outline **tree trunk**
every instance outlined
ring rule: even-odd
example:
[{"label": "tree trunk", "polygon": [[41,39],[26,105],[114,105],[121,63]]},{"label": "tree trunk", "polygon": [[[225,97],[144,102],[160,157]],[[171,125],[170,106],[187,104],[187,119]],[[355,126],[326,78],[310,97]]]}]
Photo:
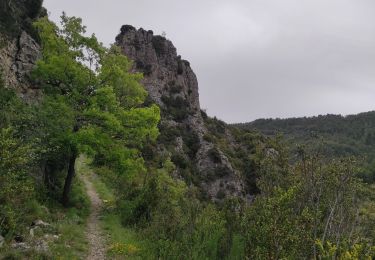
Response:
[{"label": "tree trunk", "polygon": [[75,164],[77,156],[77,151],[74,149],[71,156],[69,160],[69,164],[68,171],[65,181],[62,198],[62,204],[66,207],[68,206],[69,202],[69,195],[71,190],[73,178],[75,174]]}]

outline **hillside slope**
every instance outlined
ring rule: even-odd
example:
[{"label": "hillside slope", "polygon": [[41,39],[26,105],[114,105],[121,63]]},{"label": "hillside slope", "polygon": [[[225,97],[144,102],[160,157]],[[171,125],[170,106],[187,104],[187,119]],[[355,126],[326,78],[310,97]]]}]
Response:
[{"label": "hillside slope", "polygon": [[375,139],[375,112],[371,111],[354,115],[343,116],[339,115],[322,115],[314,117],[293,118],[285,119],[259,119],[249,123],[238,124],[234,125],[241,129],[252,130],[257,130],[268,136],[274,136],[278,134],[282,134],[290,144],[293,152],[302,144],[306,149],[315,151],[319,150],[322,154],[331,158],[346,156],[355,156],[365,159],[365,174],[369,179],[373,180],[375,175],[374,169]]},{"label": "hillside slope", "polygon": [[328,143],[333,155],[360,155],[364,152],[374,152],[375,134],[375,112],[368,112],[355,115],[344,116],[338,115],[330,115],[311,117],[280,119],[259,119],[249,123],[237,124],[239,128],[258,130],[266,135],[274,135],[278,133],[284,134],[286,138],[291,139],[299,143],[312,142],[316,142],[316,138],[321,138]]}]

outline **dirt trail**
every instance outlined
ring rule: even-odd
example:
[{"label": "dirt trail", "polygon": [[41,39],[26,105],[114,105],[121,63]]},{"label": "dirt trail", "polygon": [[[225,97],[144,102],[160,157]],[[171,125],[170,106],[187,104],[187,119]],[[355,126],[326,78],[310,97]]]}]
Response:
[{"label": "dirt trail", "polygon": [[102,201],[99,196],[88,177],[84,175],[80,175],[80,177],[85,184],[87,192],[91,202],[91,211],[90,215],[88,219],[86,235],[89,242],[89,253],[86,259],[93,260],[97,260],[106,259],[106,255],[105,242],[103,238],[99,224],[99,219],[100,213],[102,206]]}]

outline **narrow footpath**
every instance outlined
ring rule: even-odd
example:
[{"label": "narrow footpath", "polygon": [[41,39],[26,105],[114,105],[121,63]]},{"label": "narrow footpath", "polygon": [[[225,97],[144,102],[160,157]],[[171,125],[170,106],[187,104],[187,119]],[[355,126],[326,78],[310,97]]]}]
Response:
[{"label": "narrow footpath", "polygon": [[100,221],[99,218],[101,211],[103,203],[89,178],[85,175],[80,175],[80,177],[84,183],[86,187],[87,193],[90,199],[91,203],[91,212],[88,218],[87,223],[87,237],[89,244],[89,251],[87,259],[92,260],[99,260],[106,259],[106,255],[105,242],[99,225]]}]

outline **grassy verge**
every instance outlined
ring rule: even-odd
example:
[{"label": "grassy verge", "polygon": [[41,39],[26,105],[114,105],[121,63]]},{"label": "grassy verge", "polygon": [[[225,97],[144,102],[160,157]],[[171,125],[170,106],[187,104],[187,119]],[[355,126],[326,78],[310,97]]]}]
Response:
[{"label": "grassy verge", "polygon": [[[58,259],[80,259],[84,258],[88,250],[88,244],[85,233],[86,227],[86,222],[89,212],[90,203],[83,183],[79,178],[75,178],[75,182],[73,185],[71,202],[74,207],[57,211],[54,215],[56,216],[55,224],[59,234],[61,235],[58,241],[52,245],[51,250],[52,255]],[[78,169],[78,174],[81,174]],[[78,161],[77,166],[80,165]]]},{"label": "grassy verge", "polygon": [[108,252],[108,256],[115,259],[145,259],[145,250],[144,252],[145,245],[137,234],[137,233],[134,229],[125,227],[121,223],[121,219],[114,206],[115,200],[115,196],[110,186],[106,182],[104,177],[93,173],[89,166],[90,162],[87,158],[81,157],[82,163],[82,167],[81,172],[87,175],[104,203],[103,213],[101,219],[101,225],[104,235],[105,233]]}]

